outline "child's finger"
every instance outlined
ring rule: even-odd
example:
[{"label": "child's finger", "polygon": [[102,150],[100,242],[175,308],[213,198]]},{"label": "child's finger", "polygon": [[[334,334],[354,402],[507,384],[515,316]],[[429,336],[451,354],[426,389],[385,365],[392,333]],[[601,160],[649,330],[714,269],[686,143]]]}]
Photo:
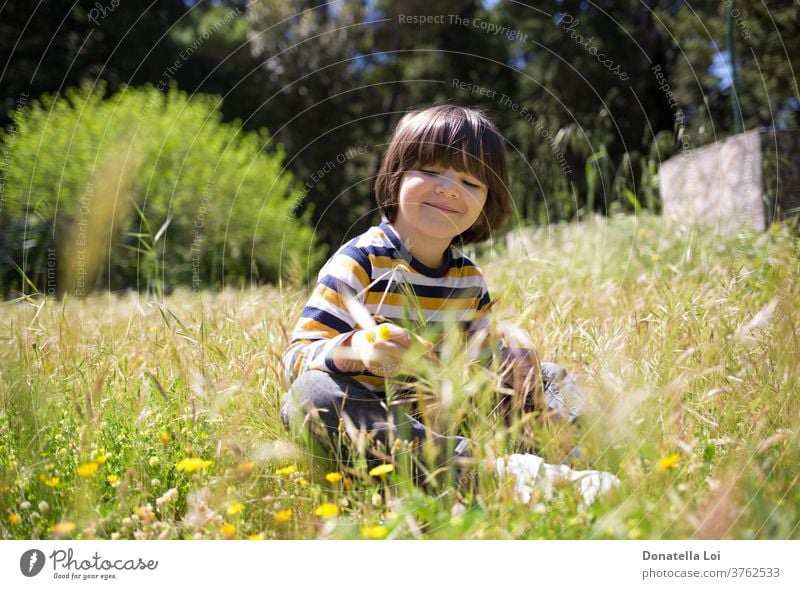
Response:
[{"label": "child's finger", "polygon": [[376,331],[376,345],[379,342],[390,342],[405,348],[410,347],[412,341],[410,333],[404,328],[388,323],[384,323],[369,331]]}]

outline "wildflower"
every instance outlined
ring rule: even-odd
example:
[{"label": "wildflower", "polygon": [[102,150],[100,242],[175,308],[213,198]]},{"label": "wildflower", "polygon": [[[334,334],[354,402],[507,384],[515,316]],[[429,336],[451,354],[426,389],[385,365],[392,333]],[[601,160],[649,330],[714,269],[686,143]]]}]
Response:
[{"label": "wildflower", "polygon": [[255,467],[255,462],[249,461],[237,465],[236,471],[238,475],[243,477],[248,476],[252,473]]},{"label": "wildflower", "polygon": [[377,539],[375,540],[384,539],[388,534],[388,529],[383,526],[378,525],[374,526],[367,526],[361,527],[360,533],[363,538],[370,539]]},{"label": "wildflower", "polygon": [[337,516],[339,512],[338,507],[331,503],[323,503],[316,508],[314,514],[325,519],[329,519]]},{"label": "wildflower", "polygon": [[660,258],[659,254],[654,254],[651,256],[651,260],[654,262],[658,261]]},{"label": "wildflower", "polygon": [[149,458],[148,462],[151,467],[156,467],[159,463],[159,459],[157,456],[153,456]]},{"label": "wildflower", "polygon": [[118,486],[119,482],[119,478],[118,475],[114,474],[110,474],[105,478],[112,487]]},{"label": "wildflower", "polygon": [[47,486],[51,488],[53,488],[57,487],[60,481],[59,477],[46,478],[43,474],[41,478],[41,479],[43,483]]},{"label": "wildflower", "polygon": [[378,329],[378,336],[383,340],[389,340],[391,336],[391,332],[387,324],[381,324]]},{"label": "wildflower", "polygon": [[275,474],[283,476],[288,476],[292,474],[297,471],[297,466],[293,464],[276,470]]},{"label": "wildflower", "polygon": [[239,513],[244,509],[244,505],[241,503],[234,503],[229,505],[227,509],[227,515],[231,516],[235,515]]},{"label": "wildflower", "polygon": [[30,509],[31,505],[29,501],[24,501],[20,503],[20,509],[25,510],[26,510]]},{"label": "wildflower", "polygon": [[51,529],[57,537],[62,539],[68,536],[73,532],[75,528],[75,523],[68,521],[53,525]]},{"label": "wildflower", "polygon": [[98,465],[103,465],[107,461],[108,455],[106,454],[103,454],[96,456],[95,461]]},{"label": "wildflower", "polygon": [[160,435],[160,439],[161,443],[165,446],[169,444],[170,441],[170,437],[167,433],[163,432]]},{"label": "wildflower", "polygon": [[49,511],[50,507],[48,503],[43,500],[38,503],[38,509],[40,512],[45,513]]},{"label": "wildflower", "polygon": [[170,488],[160,497],[156,498],[156,506],[160,507],[168,503],[177,498],[179,494],[176,488]]},{"label": "wildflower", "polygon": [[383,464],[377,466],[373,468],[369,471],[369,475],[376,477],[381,477],[394,471],[394,465],[390,464]]},{"label": "wildflower", "polygon": [[181,459],[176,465],[176,470],[191,473],[204,469],[210,465],[213,461],[204,460],[200,458],[192,457]]},{"label": "wildflower", "polygon": [[374,333],[367,331],[364,335],[365,338],[368,343],[374,343],[375,341],[375,337]]},{"label": "wildflower", "polygon": [[660,459],[657,464],[656,467],[657,470],[667,470],[674,467],[675,465],[680,459],[680,455],[676,453],[672,453]]},{"label": "wildflower", "polygon": [[99,465],[95,462],[91,462],[78,466],[77,470],[77,474],[82,477],[87,478],[91,477],[98,471]]},{"label": "wildflower", "polygon": [[340,473],[336,472],[327,473],[325,477],[328,482],[334,484],[338,482],[342,479],[342,475]]},{"label": "wildflower", "polygon": [[228,540],[233,538],[236,531],[236,527],[233,524],[225,523],[222,528],[223,537]]},{"label": "wildflower", "polygon": [[278,523],[285,523],[289,521],[293,515],[293,511],[290,509],[285,509],[287,510],[282,510],[275,512],[273,516],[274,520]]},{"label": "wildflower", "polygon": [[250,540],[254,541],[259,540],[264,540],[265,537],[263,533],[258,533],[260,534],[252,534],[247,536],[247,539]]},{"label": "wildflower", "polygon": [[371,498],[371,501],[372,505],[376,507],[380,507],[382,503],[382,496],[378,493],[374,493]]},{"label": "wildflower", "polygon": [[21,516],[17,514],[11,514],[7,517],[11,525],[19,525],[21,522]]}]

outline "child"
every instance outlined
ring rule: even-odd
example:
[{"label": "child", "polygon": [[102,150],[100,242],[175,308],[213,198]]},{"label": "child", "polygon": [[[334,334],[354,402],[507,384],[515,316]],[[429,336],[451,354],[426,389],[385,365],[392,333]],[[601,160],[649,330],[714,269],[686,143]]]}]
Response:
[{"label": "child", "polygon": [[[284,358],[286,377],[292,384],[281,413],[285,423],[317,425],[316,437],[336,456],[342,455],[340,422],[351,439],[366,431],[375,442],[376,455],[386,458],[388,445],[398,438],[418,443],[437,442],[447,459],[469,454],[469,439],[444,436],[429,430],[408,412],[386,402],[386,379],[400,373],[404,362],[412,359],[409,351],[421,338],[398,324],[408,320],[408,308],[415,308],[426,327],[460,325],[469,337],[486,329],[491,300],[480,269],[458,249],[464,245],[485,240],[511,215],[511,205],[504,140],[493,123],[482,112],[448,104],[409,113],[400,122],[391,139],[374,187],[383,222],[345,244],[331,257],[319,273],[318,282],[301,315]],[[541,364],[530,350],[497,348],[506,369],[506,384],[513,387],[516,395],[512,403],[522,409],[553,410],[571,421],[577,416],[580,393],[571,378],[558,365]]]}]

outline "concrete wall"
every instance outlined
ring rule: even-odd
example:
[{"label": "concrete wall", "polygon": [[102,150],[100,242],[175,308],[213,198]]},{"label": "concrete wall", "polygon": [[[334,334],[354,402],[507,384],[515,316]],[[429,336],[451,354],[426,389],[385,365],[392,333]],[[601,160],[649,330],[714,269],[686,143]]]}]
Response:
[{"label": "concrete wall", "polygon": [[659,188],[664,216],[671,220],[686,223],[700,223],[714,227],[722,233],[735,233],[741,226],[749,225],[763,232],[767,226],[767,211],[763,200],[761,129],[757,129],[693,150],[686,150],[659,165]]}]

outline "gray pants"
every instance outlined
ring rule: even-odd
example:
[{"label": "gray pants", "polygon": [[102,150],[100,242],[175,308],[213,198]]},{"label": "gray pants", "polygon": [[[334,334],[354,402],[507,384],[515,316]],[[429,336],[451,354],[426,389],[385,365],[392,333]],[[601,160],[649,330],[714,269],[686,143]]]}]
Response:
[{"label": "gray pants", "polygon": [[[380,443],[387,454],[392,441],[398,439],[410,441],[416,440],[418,444],[435,443],[444,454],[450,458],[468,456],[470,440],[460,436],[444,436],[428,429],[418,420],[395,406],[388,406],[385,398],[369,390],[353,379],[345,376],[311,370],[298,377],[285,397],[280,416],[288,429],[291,425],[310,428],[315,440],[335,456],[343,456],[343,434],[340,424],[370,434],[371,439]],[[542,362],[541,366],[545,401],[550,409],[554,410],[571,423],[580,413],[583,395],[572,377],[565,369],[554,363]]]}]

